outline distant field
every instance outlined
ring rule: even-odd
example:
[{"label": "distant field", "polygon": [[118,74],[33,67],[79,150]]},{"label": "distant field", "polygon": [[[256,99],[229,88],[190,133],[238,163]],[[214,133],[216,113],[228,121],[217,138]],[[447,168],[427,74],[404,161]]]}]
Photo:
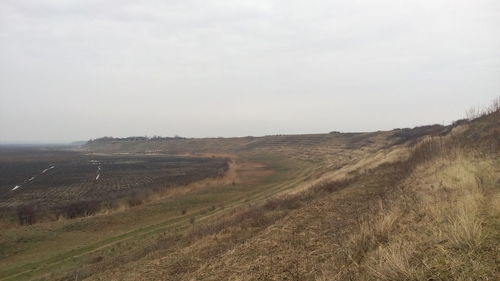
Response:
[{"label": "distant field", "polygon": [[221,176],[228,167],[227,160],[222,158],[185,157],[154,155],[98,155],[84,154],[73,151],[45,150],[33,148],[2,148],[0,152],[0,210],[4,212],[11,212],[21,205],[32,204],[40,211],[47,211],[76,200],[92,200],[101,203],[111,203],[118,199],[126,198],[160,190],[173,186],[185,185],[205,178]]}]

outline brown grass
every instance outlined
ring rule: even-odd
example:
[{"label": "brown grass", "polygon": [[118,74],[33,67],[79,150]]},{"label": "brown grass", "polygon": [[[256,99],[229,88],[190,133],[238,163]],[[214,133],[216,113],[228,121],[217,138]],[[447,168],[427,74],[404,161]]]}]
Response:
[{"label": "brown grass", "polygon": [[396,241],[385,247],[379,247],[376,252],[374,258],[375,262],[375,266],[371,267],[369,266],[370,273],[379,280],[425,280],[423,270],[418,266],[418,262],[413,261],[414,257],[414,252],[418,251],[417,246],[414,242],[405,240],[400,241]]},{"label": "brown grass", "polygon": [[[492,259],[491,236],[484,228],[486,210],[483,206],[489,206],[484,192],[499,192],[491,189],[496,180],[491,178],[487,179],[470,158],[460,157],[450,160],[441,160],[426,164],[426,168],[421,167],[405,180],[407,187],[389,196],[384,204],[390,208],[380,208],[378,213],[367,217],[359,223],[358,230],[350,235],[350,243],[343,249],[350,261],[346,275],[355,276],[355,280],[426,280],[438,276],[447,280],[491,280],[495,274],[495,263]],[[489,238],[490,247],[484,247]],[[483,176],[483,180],[477,180],[479,174]],[[423,180],[429,182],[424,185]],[[485,166],[491,167],[491,163]],[[498,210],[495,215],[499,215]]]},{"label": "brown grass", "polygon": [[424,137],[407,149],[402,147],[372,154],[366,159],[340,167],[312,184],[312,188],[270,199],[265,202],[232,211],[231,215],[211,220],[197,222],[184,238],[186,242],[168,250],[151,252],[145,258],[126,266],[121,270],[112,270],[93,278],[97,280],[147,279],[152,280],[416,280],[496,280],[500,273],[497,266],[499,237],[498,233],[500,212],[498,183],[500,178],[496,135],[499,120],[483,116],[454,127],[446,136]]}]

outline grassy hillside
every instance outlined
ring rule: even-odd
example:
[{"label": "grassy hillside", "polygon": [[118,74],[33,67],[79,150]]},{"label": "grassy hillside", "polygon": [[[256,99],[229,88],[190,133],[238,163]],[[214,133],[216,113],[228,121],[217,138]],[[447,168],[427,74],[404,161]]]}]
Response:
[{"label": "grassy hillside", "polygon": [[409,143],[373,153],[357,163],[352,163],[322,175],[322,180],[305,190],[245,209],[228,218],[223,218],[199,227],[188,234],[190,242],[174,243],[168,250],[155,252],[140,260],[94,275],[91,280],[495,280],[499,275],[498,268],[500,175],[499,147],[500,118],[498,108],[495,112],[453,128],[441,128],[439,133],[416,136]]},{"label": "grassy hillside", "polygon": [[107,140],[90,142],[84,147],[88,152],[105,154],[112,153],[186,154],[231,158],[230,169],[223,178],[176,187],[140,206],[73,220],[63,220],[2,231],[0,238],[0,280],[315,280],[493,280],[499,275],[498,268],[500,177],[500,114],[497,106],[485,114],[478,116],[472,121],[461,121],[452,126],[430,126],[384,132],[346,134],[339,133],[308,135],[254,137],[225,139]]}]

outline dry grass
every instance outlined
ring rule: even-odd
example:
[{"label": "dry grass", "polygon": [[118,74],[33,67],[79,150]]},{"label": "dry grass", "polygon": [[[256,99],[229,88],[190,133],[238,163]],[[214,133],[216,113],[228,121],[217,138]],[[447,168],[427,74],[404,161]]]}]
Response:
[{"label": "dry grass", "polygon": [[385,247],[379,247],[375,254],[375,260],[376,266],[368,268],[371,270],[371,274],[379,280],[425,280],[424,275],[422,270],[413,259],[414,259],[414,252],[418,251],[416,243],[405,240],[396,241]]},{"label": "dry grass", "polygon": [[145,258],[95,276],[94,280],[241,280],[493,280],[500,275],[497,264],[499,239],[498,234],[500,212],[499,163],[492,151],[498,153],[494,122],[483,116],[454,128],[448,135],[424,138],[406,151],[404,146],[373,153],[362,159],[324,174],[323,178],[307,182],[311,188],[243,208],[233,210],[230,216],[197,222],[183,239],[182,245],[150,253]]},{"label": "dry grass", "polygon": [[[484,247],[490,234],[484,229],[486,211],[491,211],[483,207],[489,205],[484,195],[485,190],[491,190],[492,185],[482,186],[473,182],[476,173],[482,173],[468,159],[458,158],[449,162],[436,162],[427,164],[425,169],[416,172],[404,183],[411,186],[389,198],[385,205],[393,206],[388,209],[381,209],[379,213],[366,218],[360,225],[359,230],[352,234],[348,250],[356,272],[357,280],[427,280],[437,276],[446,280],[490,280],[495,274],[494,261],[488,258],[492,253],[490,248]],[[426,184],[413,182],[416,178],[429,182]],[[446,187],[447,183],[453,183],[453,187]],[[429,175],[424,174],[432,169]],[[409,192],[415,196],[408,196]],[[490,179],[489,184],[495,181]],[[433,184],[434,188],[428,186]]]},{"label": "dry grass", "polygon": [[[500,214],[498,206],[500,191],[498,187],[500,168],[494,154],[485,154],[491,147],[479,145],[470,145],[470,140],[463,136],[466,129],[457,134],[444,137],[429,137],[422,140],[413,147],[407,160],[395,162],[395,165],[387,164],[387,168],[396,166],[397,173],[402,180],[393,182],[396,188],[382,201],[378,202],[378,209],[359,220],[358,225],[341,248],[341,252],[344,257],[335,259],[334,266],[325,266],[317,280],[494,280],[499,274],[496,263],[499,239],[492,229],[498,228],[498,218]],[[484,134],[483,139],[491,140],[490,136]],[[482,115],[476,118],[486,118]]]},{"label": "dry grass", "polygon": [[478,205],[482,199],[474,198],[479,196],[470,195],[462,200],[461,206],[458,207],[451,216],[447,225],[446,233],[450,241],[450,246],[460,249],[465,249],[472,251],[480,249],[485,237],[483,226],[483,221],[479,213],[479,207]]},{"label": "dry grass", "polygon": [[[241,209],[230,217],[196,227],[189,235],[190,245],[165,254],[152,261],[143,260],[133,267],[155,268],[155,272],[144,270],[152,280],[365,280],[494,280],[498,273],[496,267],[497,239],[490,229],[499,215],[498,202],[498,163],[480,152],[466,151],[459,146],[448,147],[451,142],[445,137],[425,140],[413,150],[408,162],[385,163],[352,177],[329,182],[321,182],[307,191],[269,200],[263,204]],[[103,277],[118,280],[126,276],[109,273]]]},{"label": "dry grass", "polygon": [[[457,143],[446,138],[438,137],[427,139],[413,149],[408,162],[385,163],[352,177],[329,182],[321,182],[307,191],[270,200],[262,205],[254,206],[234,214],[232,219],[206,225],[196,229],[191,233],[193,244],[183,251],[189,258],[189,271],[175,272],[175,262],[185,259],[170,256],[163,266],[173,280],[322,280],[493,280],[498,273],[495,266],[496,240],[488,225],[493,217],[498,215],[498,208],[493,208],[498,197],[497,178],[494,161],[479,152],[465,151]],[[334,203],[321,203],[329,197],[336,198]],[[344,213],[345,217],[335,218],[336,212]],[[371,189],[377,196],[366,194]],[[309,215],[305,214],[307,208],[311,210]]]}]

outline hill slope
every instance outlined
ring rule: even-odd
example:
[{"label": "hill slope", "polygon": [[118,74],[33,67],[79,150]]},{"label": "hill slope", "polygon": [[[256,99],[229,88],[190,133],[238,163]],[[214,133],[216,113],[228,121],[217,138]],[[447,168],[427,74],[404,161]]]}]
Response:
[{"label": "hill slope", "polygon": [[499,154],[500,142],[500,116],[497,108],[473,121],[463,121],[450,126],[428,126],[384,132],[253,137],[225,139],[146,139],[142,138],[94,140],[82,148],[88,153],[199,155],[230,158],[230,169],[223,178],[176,187],[142,205],[74,220],[64,220],[5,230],[0,237],[2,253],[0,280],[312,280],[492,280],[499,274],[496,264],[498,249],[500,170]]},{"label": "hill slope", "polygon": [[[460,126],[428,130],[422,135],[415,131],[406,131],[412,138],[410,143],[401,141],[401,131],[348,137],[359,137],[365,144],[376,138],[384,138],[385,142],[375,150],[359,159],[324,172],[314,184],[286,196],[242,209],[234,215],[218,218],[192,229],[182,242],[171,242],[168,237],[163,238],[169,245],[167,250],[156,251],[139,260],[93,275],[91,280],[494,280],[500,273],[497,266],[500,222],[500,162],[499,158],[500,138],[500,117],[498,109],[492,113]],[[275,137],[242,144],[264,149],[290,139]],[[309,139],[300,139],[306,146]],[[353,144],[352,140],[341,145]]]}]

